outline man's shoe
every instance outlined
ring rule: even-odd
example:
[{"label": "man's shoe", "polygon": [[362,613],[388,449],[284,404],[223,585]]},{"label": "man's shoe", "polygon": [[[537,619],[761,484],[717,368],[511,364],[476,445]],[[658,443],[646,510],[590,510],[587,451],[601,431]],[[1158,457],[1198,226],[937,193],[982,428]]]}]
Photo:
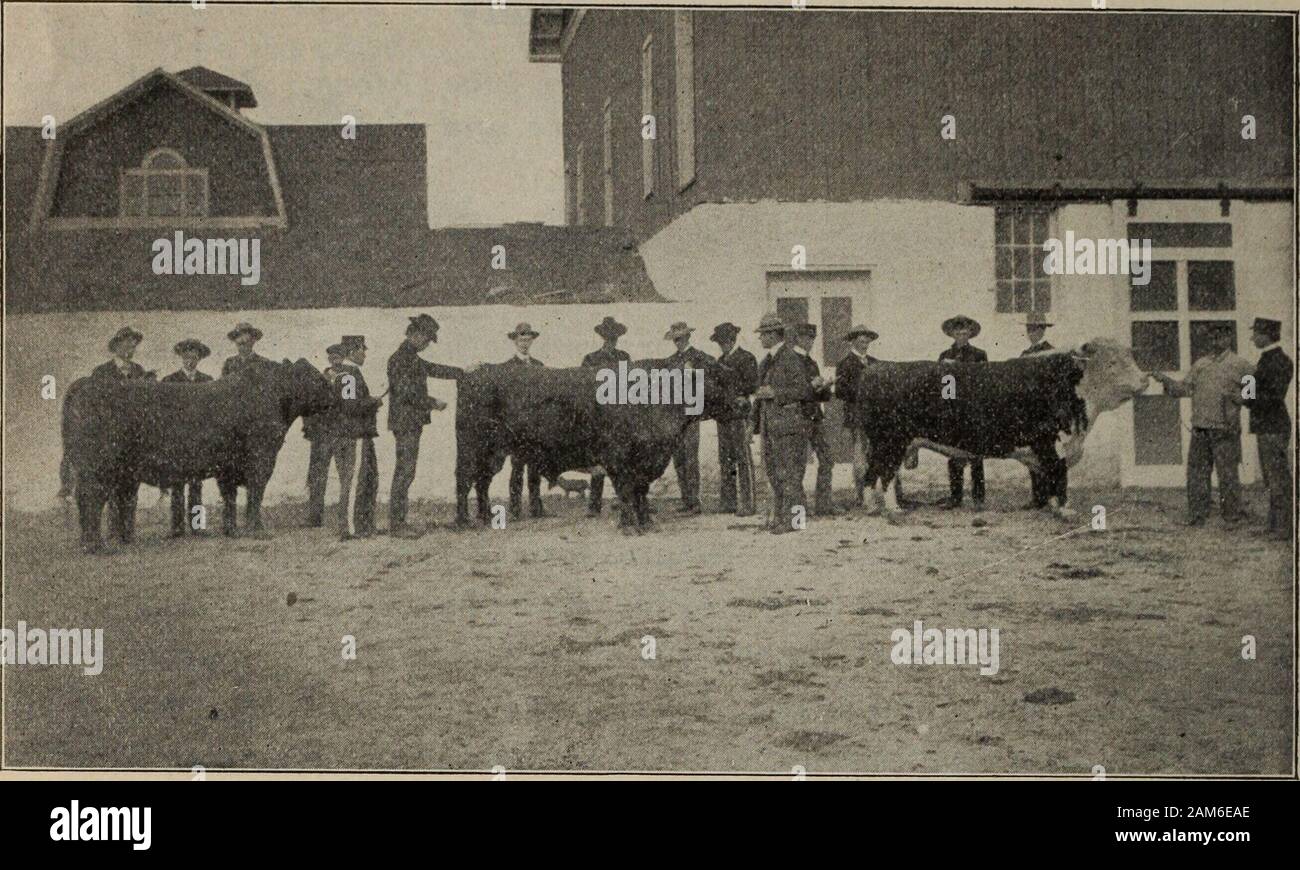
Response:
[{"label": "man's shoe", "polygon": [[545,510],[544,506],[539,503],[534,503],[530,509],[530,515],[534,518],[542,518],[551,516],[551,514]]},{"label": "man's shoe", "polygon": [[691,505],[683,505],[678,508],[677,513],[684,516],[691,516],[703,514],[702,507],[698,504],[693,504]]}]

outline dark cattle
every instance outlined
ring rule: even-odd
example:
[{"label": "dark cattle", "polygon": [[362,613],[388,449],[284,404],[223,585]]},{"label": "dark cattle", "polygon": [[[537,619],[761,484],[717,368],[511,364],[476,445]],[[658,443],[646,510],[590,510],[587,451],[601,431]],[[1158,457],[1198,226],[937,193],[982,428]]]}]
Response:
[{"label": "dark cattle", "polygon": [[163,488],[192,480],[216,476],[224,500],[223,524],[226,535],[235,534],[237,487],[248,488],[246,527],[255,534],[263,534],[259,505],[288,428],[299,415],[329,408],[336,400],[328,380],[305,359],[251,366],[235,376],[209,383],[111,382],[84,377],[70,386],[65,401],[62,433],[65,460],[76,472],[76,495],[83,547],[91,552],[101,547],[100,520],[105,502],[112,501],[112,532],[125,543],[133,537],[135,492],[142,481]]},{"label": "dark cattle", "polygon": [[[712,363],[704,371],[703,411],[699,416],[689,415],[681,404],[603,404],[597,401],[599,370],[592,368],[559,369],[485,366],[459,380],[456,419],[457,451],[456,479],[458,524],[468,524],[468,491],[475,487],[479,521],[489,522],[488,485],[508,454],[537,469],[549,484],[563,472],[602,465],[613,482],[620,499],[622,528],[639,530],[651,525],[647,495],[650,484],[662,475],[685,428],[692,421],[733,413],[736,398],[730,370]],[[669,371],[669,360],[642,360],[628,364],[630,369]]]},{"label": "dark cattle", "polygon": [[[864,369],[857,391],[857,418],[870,447],[864,479],[888,498],[888,488],[910,446],[924,446],[950,456],[1015,458],[1044,474],[1053,509],[1064,515],[1068,483],[1067,469],[1082,455],[1083,439],[1098,414],[1115,408],[1146,388],[1147,375],[1136,366],[1130,350],[1109,339],[1094,339],[1079,348],[992,363],[945,363],[929,362],[877,363]],[[1056,448],[1063,435],[1064,459]]]}]

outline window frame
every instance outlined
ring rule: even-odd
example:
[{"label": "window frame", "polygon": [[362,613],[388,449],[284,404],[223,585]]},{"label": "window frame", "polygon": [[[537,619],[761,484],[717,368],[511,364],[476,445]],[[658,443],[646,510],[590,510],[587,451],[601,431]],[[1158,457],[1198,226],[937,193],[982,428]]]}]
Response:
[{"label": "window frame", "polygon": [[[119,218],[174,218],[187,219],[208,217],[210,198],[208,168],[190,167],[180,152],[170,148],[157,148],[146,154],[140,166],[119,171]],[[151,181],[164,178],[180,178],[180,210],[176,213],[168,213],[155,210],[151,205],[155,198],[161,199],[162,195],[151,190]],[[152,168],[151,164],[163,156],[174,159],[181,166],[162,169]],[[129,190],[131,179],[139,179],[139,194]],[[190,195],[192,190],[198,190],[198,195],[191,209]],[[129,206],[132,202],[138,205],[138,210],[133,214]],[[190,182],[196,182],[193,189]]]},{"label": "window frame", "polygon": [[[658,134],[658,119],[654,111],[654,55],[653,34],[647,34],[642,44],[641,53],[641,113],[638,126],[638,133],[641,139],[642,176],[643,184],[643,199],[649,200],[655,192],[655,144]],[[647,138],[644,133],[644,119],[648,116],[653,118],[655,137]]]},{"label": "window frame", "polygon": [[[1051,313],[1056,287],[1055,276],[1040,272],[1046,255],[1042,248],[1043,241],[1056,237],[1059,207],[1055,204],[1025,203],[1009,203],[994,207],[994,286],[995,290],[994,311],[999,314]],[[1030,244],[1021,244],[1014,233],[1019,213],[1028,213],[1030,221]],[[1022,251],[1028,254],[1030,266],[1028,276],[1023,278],[1016,275],[1016,251]],[[1015,286],[1018,281],[1029,281],[1027,307],[1018,306]],[[999,243],[999,228],[1005,214],[1011,225],[1010,243]],[[1044,216],[1043,235],[1040,240],[1033,230],[1035,214]],[[1006,261],[1010,272],[1004,277],[999,270],[1003,250],[1007,251]],[[1041,308],[1037,304],[1040,292],[1046,292],[1047,304]],[[1009,294],[1004,305],[1004,285]]]}]

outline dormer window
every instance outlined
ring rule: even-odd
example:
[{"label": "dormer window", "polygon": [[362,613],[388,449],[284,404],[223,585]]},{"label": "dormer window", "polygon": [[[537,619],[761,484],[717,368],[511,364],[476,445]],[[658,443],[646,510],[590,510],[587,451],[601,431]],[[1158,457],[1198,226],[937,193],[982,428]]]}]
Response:
[{"label": "dormer window", "polygon": [[147,154],[139,168],[124,170],[121,176],[120,204],[122,216],[206,216],[208,212],[208,170],[203,168],[190,168],[179,152],[169,148],[158,148]]}]

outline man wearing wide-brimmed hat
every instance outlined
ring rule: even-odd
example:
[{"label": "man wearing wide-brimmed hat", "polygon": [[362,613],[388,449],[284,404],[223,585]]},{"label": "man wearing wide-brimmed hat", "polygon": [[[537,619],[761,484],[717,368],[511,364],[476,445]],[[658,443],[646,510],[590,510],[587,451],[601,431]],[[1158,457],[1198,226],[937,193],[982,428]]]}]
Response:
[{"label": "man wearing wide-brimmed hat", "polygon": [[1031,345],[1021,353],[1021,357],[1053,350],[1053,345],[1045,339],[1046,329],[1055,325],[1047,319],[1046,315],[1040,312],[1032,312],[1027,315],[1026,322],[1026,333]]},{"label": "man wearing wide-brimmed hat", "polygon": [[391,397],[388,412],[388,429],[393,432],[396,442],[396,459],[390,495],[390,535],[402,538],[419,538],[422,532],[407,525],[408,490],[415,476],[423,427],[431,421],[430,411],[446,409],[446,403],[428,394],[427,378],[454,380],[466,373],[464,369],[436,364],[423,359],[418,354],[436,341],[439,325],[430,315],[422,313],[410,318],[404,341],[388,360],[387,373]]},{"label": "man wearing wide-brimmed hat", "polygon": [[145,377],[146,373],[143,367],[133,361],[133,356],[136,348],[143,339],[143,334],[125,325],[108,341],[108,350],[114,357],[92,370],[92,377],[125,380]]},{"label": "man wearing wide-brimmed hat", "polygon": [[757,330],[762,346],[769,352],[759,363],[760,386],[754,395],[758,410],[759,432],[763,440],[763,456],[767,479],[772,492],[769,531],[779,534],[798,530],[794,522],[799,511],[806,511],[802,481],[806,465],[811,424],[803,412],[803,403],[815,400],[815,392],[803,362],[786,340],[787,325],[774,311],[763,315]]},{"label": "man wearing wide-brimmed hat", "polygon": [[[682,501],[677,512],[693,516],[702,512],[699,489],[700,481],[698,453],[699,447],[699,420],[695,417],[685,428],[672,457],[672,462],[678,481]],[[713,359],[703,352],[691,346],[691,335],[694,329],[683,322],[674,322],[664,335],[664,339],[674,342],[676,350],[668,359],[671,367],[684,370],[706,369],[713,364]]]},{"label": "man wearing wide-brimmed hat", "polygon": [[227,338],[236,345],[237,354],[225,360],[222,367],[221,377],[227,377],[245,370],[251,365],[269,363],[270,361],[254,351],[254,346],[263,336],[263,332],[247,322],[240,322],[228,334]]},{"label": "man wearing wide-brimmed hat", "polygon": [[[528,483],[530,515],[535,518],[546,516],[540,493],[540,474],[535,468],[520,462],[512,454],[509,484],[511,518],[518,519],[522,517],[522,501],[523,483],[526,469]],[[508,366],[525,367],[545,367],[541,361],[531,356],[531,345],[540,334],[526,322],[521,322],[507,336],[515,344],[515,354],[504,363]]]},{"label": "man wearing wide-brimmed hat", "polygon": [[[607,369],[617,372],[620,361],[631,362],[630,355],[617,347],[618,339],[627,332],[627,328],[611,316],[607,316],[593,329],[604,341],[601,347],[585,355],[581,363],[584,368]],[[606,475],[603,468],[597,466],[590,470],[591,478],[587,516],[600,516],[603,504],[603,494]]]},{"label": "man wearing wide-brimmed hat", "polygon": [[[939,354],[939,361],[953,363],[988,363],[987,353],[969,343],[981,330],[980,324],[972,318],[959,314],[943,322],[942,331],[953,340],[953,345]],[[972,497],[975,510],[982,510],[985,499],[985,479],[982,457],[968,460],[949,457],[948,464],[950,487],[950,496],[946,506],[953,509],[960,507],[963,500],[964,470],[969,461],[971,469]]]},{"label": "man wearing wide-brimmed hat", "polygon": [[[172,486],[170,490],[171,514],[171,537],[183,537],[187,532],[204,534],[204,524],[195,525],[196,516],[195,508],[203,505],[202,489],[203,479],[199,478]],[[199,340],[191,338],[178,342],[174,347],[174,352],[181,357],[181,368],[164,377],[161,382],[168,383],[193,384],[213,382],[212,376],[198,370],[198,364],[210,355],[210,349]]]},{"label": "man wearing wide-brimmed hat", "polygon": [[1282,321],[1260,317],[1255,319],[1252,328],[1252,342],[1261,352],[1254,374],[1255,396],[1243,402],[1249,410],[1250,432],[1256,436],[1261,473],[1269,498],[1267,534],[1287,542],[1292,541],[1294,520],[1292,489],[1293,484],[1291,442],[1292,422],[1285,400],[1294,374],[1294,363],[1280,346]]},{"label": "man wearing wide-brimmed hat", "polygon": [[710,338],[720,347],[718,362],[734,373],[734,384],[738,397],[735,407],[722,412],[716,419],[720,476],[720,512],[750,517],[755,511],[754,492],[754,472],[750,447],[749,421],[751,408],[750,397],[758,387],[758,364],[753,354],[738,345],[737,338],[741,330],[739,326],[726,321],[715,327]]},{"label": "man wearing wide-brimmed hat", "polygon": [[[871,343],[879,337],[877,333],[861,323],[852,327],[842,338],[849,344],[849,352],[836,363],[834,397],[843,403],[843,425],[850,435],[854,458],[856,505],[863,505],[865,483],[865,471],[869,447],[866,443],[857,395],[858,387],[865,367],[878,361],[867,353]],[[895,481],[896,488],[898,479],[896,474]]]}]

